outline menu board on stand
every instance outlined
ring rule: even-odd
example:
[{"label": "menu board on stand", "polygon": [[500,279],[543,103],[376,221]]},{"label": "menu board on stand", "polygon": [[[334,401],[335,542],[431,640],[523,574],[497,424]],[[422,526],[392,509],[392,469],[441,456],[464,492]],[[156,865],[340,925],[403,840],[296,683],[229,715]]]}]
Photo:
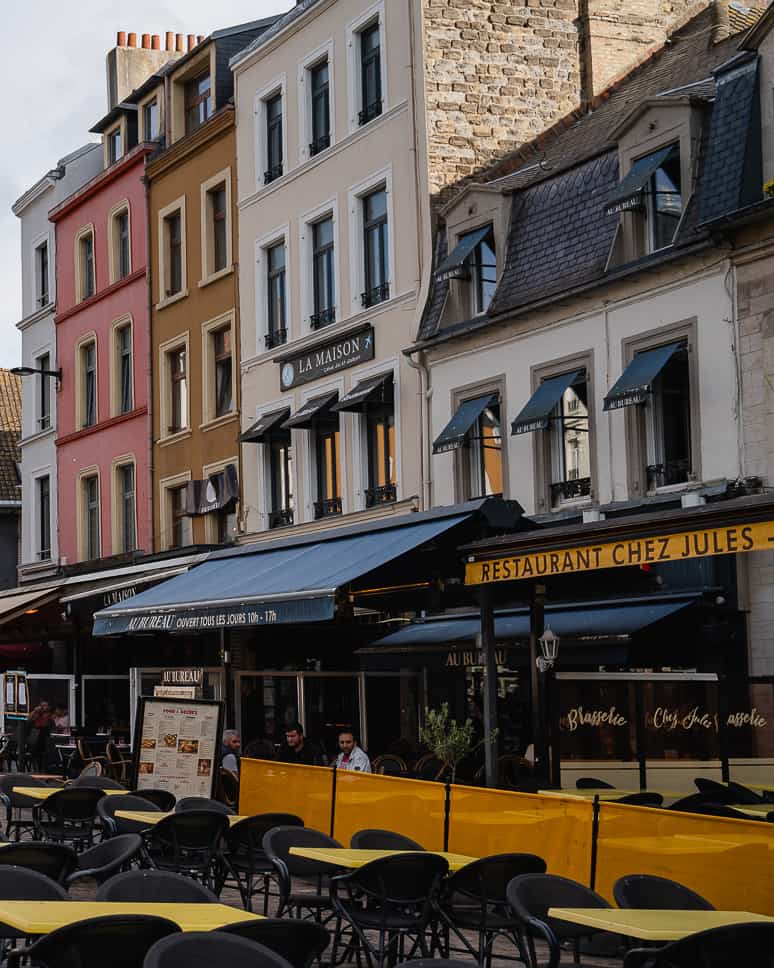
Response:
[{"label": "menu board on stand", "polygon": [[217,778],[225,704],[220,701],[183,698],[172,696],[140,697],[135,734],[134,772],[136,789],[151,788],[168,790],[178,798],[188,796],[213,797]]}]

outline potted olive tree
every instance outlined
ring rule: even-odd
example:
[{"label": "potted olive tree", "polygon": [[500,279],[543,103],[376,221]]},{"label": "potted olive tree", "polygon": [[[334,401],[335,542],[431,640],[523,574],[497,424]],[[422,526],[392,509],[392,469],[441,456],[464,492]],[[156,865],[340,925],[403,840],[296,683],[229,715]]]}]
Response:
[{"label": "potted olive tree", "polygon": [[425,722],[420,731],[420,738],[438,760],[448,769],[450,782],[455,784],[458,765],[465,758],[487,742],[493,742],[498,731],[494,731],[488,736],[476,743],[473,722],[469,717],[462,725],[449,718],[449,703],[443,703],[439,710],[425,709]]}]

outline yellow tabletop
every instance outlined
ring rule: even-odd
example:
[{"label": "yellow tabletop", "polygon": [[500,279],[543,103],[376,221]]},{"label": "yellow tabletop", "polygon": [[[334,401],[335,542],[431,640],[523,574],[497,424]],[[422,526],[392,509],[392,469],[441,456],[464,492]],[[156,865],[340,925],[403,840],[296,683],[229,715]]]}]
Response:
[{"label": "yellow tabletop", "polygon": [[[351,869],[359,868],[368,863],[382,858],[406,853],[406,851],[390,850],[375,850],[340,848],[324,848],[290,847],[290,854]],[[456,871],[478,859],[470,856],[438,851],[429,852],[445,858],[451,871]]]},{"label": "yellow tabletop", "polygon": [[[174,811],[170,812],[154,811],[139,811],[117,810],[114,815],[123,819],[132,820],[141,823],[152,825],[156,824],[166,817],[173,815]],[[246,819],[246,815],[227,815],[231,826],[240,821]]]},{"label": "yellow tabletop", "polygon": [[[35,787],[13,786],[13,792],[19,795],[23,795],[33,799],[41,800],[45,800],[54,793],[61,791],[65,787]],[[125,794],[129,791],[121,789],[109,789],[101,791],[106,795],[116,794]]]},{"label": "yellow tabletop", "polygon": [[0,900],[0,923],[7,924],[26,935],[42,935],[81,920],[109,915],[148,915],[166,918],[176,923],[184,931],[203,931],[212,930],[227,924],[260,918],[239,908],[217,903],[146,903],[67,901],[10,901]]},{"label": "yellow tabletop", "polygon": [[647,941],[676,941],[696,932],[739,923],[762,922],[773,922],[774,918],[743,911],[601,909],[587,908],[557,908],[549,908],[549,917],[593,928],[600,931],[608,931]]}]

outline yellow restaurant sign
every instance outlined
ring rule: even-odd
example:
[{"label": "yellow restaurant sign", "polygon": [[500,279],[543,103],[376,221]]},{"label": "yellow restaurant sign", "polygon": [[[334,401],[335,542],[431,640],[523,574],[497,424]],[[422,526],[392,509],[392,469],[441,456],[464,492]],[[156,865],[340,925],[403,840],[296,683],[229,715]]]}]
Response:
[{"label": "yellow restaurant sign", "polygon": [[774,550],[774,521],[761,522],[617,541],[544,552],[535,552],[466,563],[465,585],[475,585],[556,575],[580,573],[591,570],[642,565],[670,561],[768,549]]}]

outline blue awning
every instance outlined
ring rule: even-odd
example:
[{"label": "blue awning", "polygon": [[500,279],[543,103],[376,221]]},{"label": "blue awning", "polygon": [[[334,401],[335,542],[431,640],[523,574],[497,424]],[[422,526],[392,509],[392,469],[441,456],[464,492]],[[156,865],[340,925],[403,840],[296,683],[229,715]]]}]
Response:
[{"label": "blue awning", "polygon": [[[557,635],[564,639],[594,641],[627,637],[653,624],[678,613],[695,603],[695,599],[672,601],[661,599],[657,601],[615,605],[603,605],[593,602],[581,605],[548,607],[545,611],[545,623]],[[408,625],[375,642],[374,646],[387,648],[392,647],[445,645],[474,642],[481,629],[479,616],[466,616],[461,618],[434,619]],[[530,629],[529,609],[495,613],[495,636],[498,641],[528,640]]]},{"label": "blue awning", "polygon": [[468,434],[486,408],[497,401],[497,394],[491,394],[466,401],[461,404],[449,422],[433,444],[433,453],[436,454],[459,448],[463,445]]},{"label": "blue awning", "polygon": [[371,531],[325,539],[316,536],[307,542],[252,552],[247,546],[232,553],[217,553],[197,567],[125,602],[97,612],[94,617],[94,636],[127,633],[184,632],[331,620],[334,616],[337,592],[340,588],[434,539],[470,518],[469,513],[432,517],[422,522],[375,528]]},{"label": "blue awning", "polygon": [[461,237],[453,251],[440,263],[434,274],[436,281],[442,281],[457,277],[461,272],[464,262],[473,252],[478,244],[486,238],[492,231],[492,225],[487,226],[466,234]]},{"label": "blue awning", "polygon": [[678,342],[637,353],[604,399],[604,407],[605,411],[643,403],[648,394],[652,392],[652,384],[675,353],[685,348],[685,343]]},{"label": "blue awning", "polygon": [[636,160],[608,199],[605,205],[605,215],[617,214],[640,205],[643,194],[649,180],[673,153],[677,153],[678,147],[673,144]]},{"label": "blue awning", "polygon": [[573,372],[544,380],[512,423],[511,432],[515,435],[547,429],[549,425],[549,417],[567,389],[583,374],[584,370],[577,370]]}]

